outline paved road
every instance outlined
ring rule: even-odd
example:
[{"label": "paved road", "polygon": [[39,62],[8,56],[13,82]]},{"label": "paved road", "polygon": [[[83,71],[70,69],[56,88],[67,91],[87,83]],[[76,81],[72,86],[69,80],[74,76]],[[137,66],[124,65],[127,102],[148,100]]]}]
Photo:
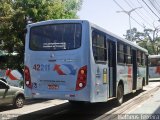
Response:
[{"label": "paved road", "polygon": [[145,120],[151,119],[152,120],[152,119],[155,120],[160,120],[160,89],[154,93],[149,99],[145,101],[141,104],[135,108],[131,111],[128,113],[131,114],[139,115],[139,118]]},{"label": "paved road", "polygon": [[[43,120],[54,119],[58,120],[63,119],[77,119],[81,120],[88,119],[94,119],[98,118],[111,110],[116,108],[116,105],[114,105],[114,101],[111,101],[104,103],[88,104],[80,106],[73,106],[70,104],[65,100],[47,100],[49,101],[42,100],[38,101],[38,100],[33,102],[31,101],[26,105],[22,108],[18,109],[13,109],[10,107],[0,107],[0,117],[6,119],[4,118],[9,118],[18,117],[18,119],[25,120],[25,119],[28,120]],[[134,98],[139,96],[144,93],[150,90],[159,85],[160,85],[160,82],[151,82],[149,85],[144,88],[144,91],[140,94],[134,93],[136,94],[132,94],[125,96],[125,101],[126,103]],[[158,95],[156,98],[160,98]],[[134,110],[136,111],[138,108]]]}]

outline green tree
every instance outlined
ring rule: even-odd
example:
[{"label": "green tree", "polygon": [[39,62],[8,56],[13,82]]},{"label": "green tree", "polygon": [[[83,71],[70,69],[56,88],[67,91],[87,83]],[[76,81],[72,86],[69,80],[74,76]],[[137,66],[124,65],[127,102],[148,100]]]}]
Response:
[{"label": "green tree", "polygon": [[142,47],[148,50],[149,54],[160,54],[160,37],[159,33],[160,29],[159,27],[154,27],[154,29],[147,29],[145,28],[143,32],[136,31],[138,30],[135,28],[134,27],[131,31],[132,33],[130,34],[130,30],[127,30],[126,35],[125,34],[126,39],[130,40],[130,36],[132,39],[132,41],[136,41],[136,43],[137,43]]},{"label": "green tree", "polygon": [[7,64],[5,64],[1,65],[2,68],[7,67],[11,68],[22,69],[23,67],[24,49],[25,39],[25,35],[24,30],[26,26],[26,24],[30,21],[34,22],[47,20],[50,19],[69,19],[78,18],[77,13],[80,9],[82,4],[82,0],[0,0],[0,41],[2,42],[1,46],[1,50],[5,50],[9,53],[8,56],[11,56],[12,51],[15,51],[19,53],[16,57],[12,57],[12,59],[8,60],[7,59]]}]

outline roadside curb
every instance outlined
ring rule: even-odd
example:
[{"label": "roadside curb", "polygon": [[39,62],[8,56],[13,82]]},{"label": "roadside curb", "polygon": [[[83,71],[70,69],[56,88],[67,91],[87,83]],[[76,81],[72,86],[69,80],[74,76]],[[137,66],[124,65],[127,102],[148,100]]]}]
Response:
[{"label": "roadside curb", "polygon": [[[128,114],[126,112],[133,108],[134,107],[141,102],[142,102],[147,99],[149,99],[154,92],[154,91],[158,91],[156,90],[160,89],[160,82],[158,85],[150,86],[149,85],[144,88],[144,90],[146,90],[145,92],[139,93],[141,94],[137,96],[132,99],[131,99],[124,103],[120,106],[116,107],[110,111],[108,112],[107,112],[101,116],[95,119],[96,120],[107,120],[105,119],[109,120],[113,120],[118,118],[118,115],[124,114]],[[135,102],[140,101],[137,103]]]}]

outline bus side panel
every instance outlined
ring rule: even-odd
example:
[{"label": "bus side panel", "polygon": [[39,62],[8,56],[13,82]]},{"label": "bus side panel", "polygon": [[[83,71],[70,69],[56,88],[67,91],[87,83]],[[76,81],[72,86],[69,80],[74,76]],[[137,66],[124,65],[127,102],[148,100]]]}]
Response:
[{"label": "bus side panel", "polygon": [[91,72],[91,94],[90,92],[91,96],[91,102],[103,102],[107,101],[107,100],[109,96],[108,78],[108,74],[107,69],[108,69],[107,65],[96,65],[92,60],[91,65],[92,63],[91,67],[92,71]]},{"label": "bus side panel", "polygon": [[142,88],[143,84],[143,79],[145,82],[147,78],[146,77],[146,73],[147,75],[146,71],[146,67],[138,67],[137,70],[138,74],[137,75],[137,90]]},{"label": "bus side panel", "polygon": [[92,38],[92,29],[90,32],[91,35],[90,38],[90,65],[91,74],[90,72],[90,81],[91,85],[90,92],[90,98],[91,102],[103,102],[107,101],[109,92],[108,81],[108,66],[107,62],[105,63],[96,63],[95,60],[93,53],[94,49],[93,51]]},{"label": "bus side panel", "polygon": [[123,81],[124,89],[124,94],[128,94],[128,93],[132,92],[133,80],[133,69],[132,65],[117,65],[117,79],[118,83],[117,81],[118,84],[120,80]]}]

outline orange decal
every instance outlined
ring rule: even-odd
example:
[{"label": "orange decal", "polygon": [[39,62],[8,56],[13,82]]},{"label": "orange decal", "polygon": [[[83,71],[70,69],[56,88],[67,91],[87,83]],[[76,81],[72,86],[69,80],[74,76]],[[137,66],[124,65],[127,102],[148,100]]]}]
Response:
[{"label": "orange decal", "polygon": [[131,78],[132,70],[131,66],[128,66],[128,79],[130,79]]},{"label": "orange decal", "polygon": [[156,69],[156,73],[160,74],[160,66],[157,66]]},{"label": "orange decal", "polygon": [[131,82],[132,78],[132,67],[130,66],[128,66],[128,80],[127,78],[128,82],[128,86],[131,91],[132,89],[132,80]]}]

